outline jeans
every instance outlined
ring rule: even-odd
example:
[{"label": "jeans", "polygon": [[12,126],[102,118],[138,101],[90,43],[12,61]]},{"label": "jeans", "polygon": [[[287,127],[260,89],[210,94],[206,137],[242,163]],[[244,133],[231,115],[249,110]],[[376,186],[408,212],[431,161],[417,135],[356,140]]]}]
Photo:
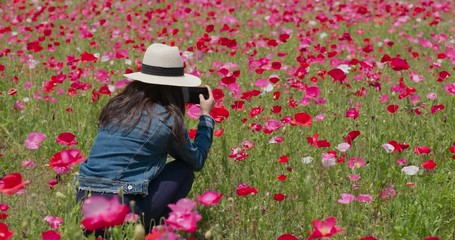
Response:
[{"label": "jeans", "polygon": [[[175,203],[180,199],[186,197],[191,189],[194,179],[194,172],[192,167],[183,161],[176,160],[166,164],[164,170],[154,179],[150,183],[148,189],[148,195],[144,196],[143,195],[125,194],[119,197],[120,202],[123,197],[123,204],[130,206],[130,201],[135,201],[134,209],[130,209],[130,212],[137,214],[143,219],[143,223],[147,233],[148,233],[155,224],[159,224],[162,218],[167,218],[170,211],[167,204]],[[76,198],[77,201],[83,201],[90,192],[86,190],[78,190]],[[91,192],[91,196],[102,196],[109,199],[118,194],[109,193],[105,193]],[[96,231],[96,235],[104,235],[103,230],[99,231]]]}]

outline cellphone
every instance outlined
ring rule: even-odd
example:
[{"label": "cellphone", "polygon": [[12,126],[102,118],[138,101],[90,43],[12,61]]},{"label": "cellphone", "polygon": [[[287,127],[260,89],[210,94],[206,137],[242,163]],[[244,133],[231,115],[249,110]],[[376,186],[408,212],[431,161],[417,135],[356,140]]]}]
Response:
[{"label": "cellphone", "polygon": [[203,95],[205,99],[209,98],[209,93],[207,88],[205,87],[184,87],[183,89],[184,101],[185,103],[198,104],[200,103],[199,95],[201,94]]}]

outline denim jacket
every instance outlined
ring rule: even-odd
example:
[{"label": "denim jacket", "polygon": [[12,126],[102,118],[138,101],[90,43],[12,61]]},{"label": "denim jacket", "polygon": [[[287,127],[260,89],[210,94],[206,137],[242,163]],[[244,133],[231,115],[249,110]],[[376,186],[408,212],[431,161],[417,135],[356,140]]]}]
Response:
[{"label": "denim jacket", "polygon": [[186,161],[196,172],[203,168],[208,152],[213,140],[213,130],[215,122],[210,116],[202,115],[200,116],[196,135],[193,144],[190,139],[187,130],[185,130],[185,141],[179,143],[175,141],[172,133],[173,117],[167,117],[167,110],[159,104],[155,104],[153,112],[154,116],[149,126],[148,116],[144,116],[140,119],[139,124],[128,133],[108,128],[100,128],[86,162],[81,164],[79,172],[79,189],[100,192],[117,193],[121,189],[124,194],[138,194],[147,195],[149,182],[155,178],[163,169],[166,163],[168,154],[177,160]]}]

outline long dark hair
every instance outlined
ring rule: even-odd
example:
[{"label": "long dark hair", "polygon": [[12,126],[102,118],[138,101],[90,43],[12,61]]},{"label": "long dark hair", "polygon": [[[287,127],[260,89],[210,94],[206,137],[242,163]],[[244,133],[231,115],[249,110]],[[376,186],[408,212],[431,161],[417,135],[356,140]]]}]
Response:
[{"label": "long dark hair", "polygon": [[106,106],[102,110],[98,120],[98,127],[111,128],[128,132],[132,130],[139,122],[143,115],[146,113],[149,119],[148,125],[150,124],[153,117],[152,111],[155,104],[159,104],[166,108],[168,112],[166,118],[173,117],[174,121],[174,125],[172,131],[174,137],[177,142],[184,141],[184,123],[183,116],[185,109],[182,88],[173,86],[149,84],[138,81],[133,81],[126,86],[124,90],[114,97],[110,99]]}]

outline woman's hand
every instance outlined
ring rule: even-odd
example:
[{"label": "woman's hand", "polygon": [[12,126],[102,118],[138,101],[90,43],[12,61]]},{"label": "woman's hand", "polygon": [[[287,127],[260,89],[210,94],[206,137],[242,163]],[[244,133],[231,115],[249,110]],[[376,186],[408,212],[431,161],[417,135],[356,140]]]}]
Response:
[{"label": "woman's hand", "polygon": [[200,107],[203,115],[209,115],[210,117],[210,113],[214,106],[215,102],[212,91],[211,87],[207,85],[204,86],[208,89],[209,96],[208,100],[207,98],[206,100],[202,94],[199,95],[200,103]]}]

